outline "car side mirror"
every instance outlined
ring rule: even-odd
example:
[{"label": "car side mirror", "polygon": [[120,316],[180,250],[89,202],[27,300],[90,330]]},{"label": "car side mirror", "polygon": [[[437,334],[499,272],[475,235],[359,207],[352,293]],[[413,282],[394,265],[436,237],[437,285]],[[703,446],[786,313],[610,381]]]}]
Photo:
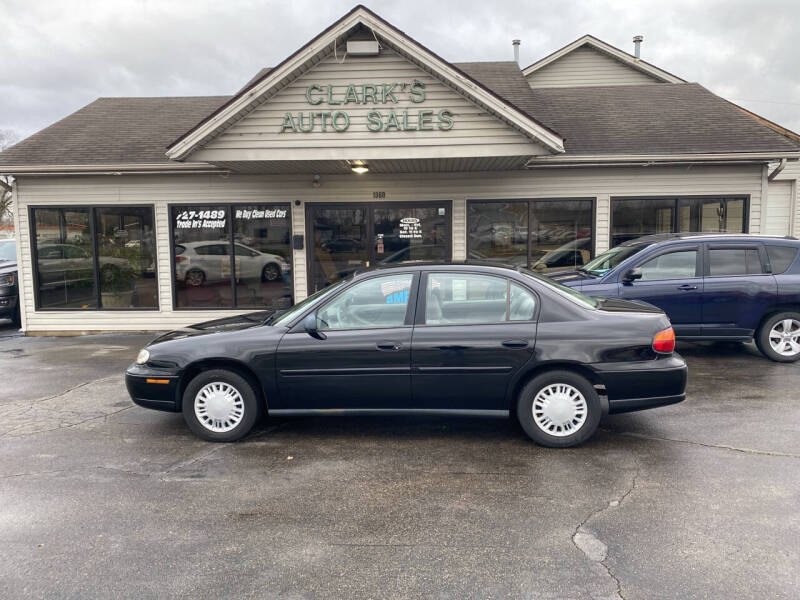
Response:
[{"label": "car side mirror", "polygon": [[311,336],[317,339],[323,340],[328,337],[322,332],[318,328],[317,316],[316,312],[312,312],[312,313],[306,316],[303,321],[303,326],[306,332]]},{"label": "car side mirror", "polygon": [[623,282],[628,283],[632,283],[633,281],[641,279],[643,275],[640,268],[632,268],[625,273],[623,277]]}]

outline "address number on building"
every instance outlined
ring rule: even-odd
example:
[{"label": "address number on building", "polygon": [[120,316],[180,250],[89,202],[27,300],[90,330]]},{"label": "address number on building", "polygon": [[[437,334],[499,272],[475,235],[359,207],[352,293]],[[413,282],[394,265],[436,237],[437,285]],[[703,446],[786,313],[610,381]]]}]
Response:
[{"label": "address number on building", "polygon": [[385,199],[386,197],[386,192],[384,191],[376,191],[374,192],[373,193],[373,199]]}]

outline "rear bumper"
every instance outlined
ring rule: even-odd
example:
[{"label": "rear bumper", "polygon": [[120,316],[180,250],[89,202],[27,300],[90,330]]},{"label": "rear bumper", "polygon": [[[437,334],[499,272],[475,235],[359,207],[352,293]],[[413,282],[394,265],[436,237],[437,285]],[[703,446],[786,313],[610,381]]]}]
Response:
[{"label": "rear bumper", "polygon": [[685,391],[688,375],[688,370],[684,360],[677,353],[673,355],[655,360],[638,363],[608,363],[595,366],[595,371],[605,385],[609,404],[609,414],[614,414],[641,410],[678,403],[685,399]]},{"label": "rear bumper", "polygon": [[125,381],[128,392],[135,404],[147,408],[171,412],[181,412],[180,404],[178,399],[179,377],[174,375],[167,375],[153,371],[149,373],[144,369],[133,364],[126,373]]}]

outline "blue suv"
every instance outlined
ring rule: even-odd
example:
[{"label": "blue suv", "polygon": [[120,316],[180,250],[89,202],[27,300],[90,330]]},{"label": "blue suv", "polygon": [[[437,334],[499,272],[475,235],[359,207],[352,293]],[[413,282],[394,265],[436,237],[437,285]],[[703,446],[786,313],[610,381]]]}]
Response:
[{"label": "blue suv", "polygon": [[592,296],[621,298],[645,301],[663,309],[671,320],[677,337],[689,340],[714,340],[755,341],[761,352],[773,361],[790,362],[800,359],[800,243],[796,238],[733,234],[654,234],[629,241],[598,256],[576,271],[548,274],[553,280]]}]

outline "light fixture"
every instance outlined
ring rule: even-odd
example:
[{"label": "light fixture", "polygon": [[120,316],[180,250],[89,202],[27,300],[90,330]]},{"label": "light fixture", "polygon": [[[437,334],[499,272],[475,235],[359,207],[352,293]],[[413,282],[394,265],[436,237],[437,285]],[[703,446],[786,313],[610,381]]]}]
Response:
[{"label": "light fixture", "polygon": [[361,160],[354,160],[350,161],[348,160],[347,162],[352,172],[359,175],[367,173],[369,171],[369,167],[365,161]]}]

